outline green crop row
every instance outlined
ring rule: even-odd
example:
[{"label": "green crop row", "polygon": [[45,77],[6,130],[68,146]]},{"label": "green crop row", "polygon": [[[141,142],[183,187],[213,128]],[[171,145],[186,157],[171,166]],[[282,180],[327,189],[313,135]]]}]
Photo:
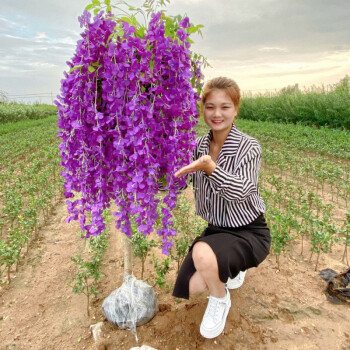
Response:
[{"label": "green crop row", "polygon": [[[247,120],[238,118],[235,122],[239,130],[249,135],[254,137],[264,146],[270,146],[276,148],[288,148],[292,151],[300,153],[299,151],[312,153],[316,156],[325,156],[335,158],[350,160],[350,131],[335,129],[331,129],[324,127],[319,128],[307,126],[280,123],[265,121],[259,121]],[[197,136],[205,135],[209,130],[202,118],[200,118],[196,128]]]},{"label": "green crop row", "polygon": [[51,116],[39,121],[38,120],[24,121],[10,125],[11,124],[6,124],[0,125],[0,169],[3,169],[10,165],[12,165],[20,159],[24,160],[32,153],[46,148],[51,144],[57,148],[58,144],[57,131],[57,122],[56,116]]},{"label": "green crop row", "polygon": [[324,126],[335,128],[341,128],[350,129],[350,78],[347,76],[327,92],[324,88],[301,91],[296,87],[282,89],[281,92],[274,96],[268,95],[263,95],[243,98],[239,113],[240,118],[258,121],[269,121],[307,125]]},{"label": "green crop row", "polygon": [[53,105],[47,105],[41,104],[29,105],[14,103],[0,103],[0,124],[9,123],[13,123],[25,120],[33,120],[45,118],[51,115],[57,114],[57,107]]},{"label": "green crop row", "polygon": [[350,160],[350,131],[335,129],[331,129],[324,127],[319,128],[306,126],[263,121],[257,121],[237,119],[237,125],[240,130],[256,138],[263,145],[270,145],[276,148],[288,148],[295,152],[299,151],[304,152],[311,152],[316,155],[326,156],[334,158],[345,159]]},{"label": "green crop row", "polygon": [[283,176],[292,177],[297,180],[306,187],[310,185],[316,188],[316,192],[322,191],[322,195],[326,186],[330,187],[332,198],[343,199],[347,204],[350,198],[350,131],[323,128],[319,129],[312,127],[289,124],[282,124],[271,122],[261,122],[239,119],[236,123],[240,129],[250,135],[258,139],[263,149],[263,164],[268,171]]},{"label": "green crop row", "polygon": [[[12,178],[11,185],[3,183],[0,187],[1,192],[0,201],[2,205],[0,212],[0,278],[2,273],[2,268],[5,266],[7,270],[7,278],[9,283],[11,279],[11,268],[16,263],[16,272],[25,244],[28,250],[30,241],[36,239],[39,227],[46,224],[51,210],[59,198],[57,195],[57,189],[62,187],[62,179],[58,176],[59,170],[59,166],[54,158],[48,159],[46,161],[36,158],[32,163],[27,165],[20,174],[9,173],[8,176]],[[5,171],[2,175],[6,175]]]},{"label": "green crop row", "polygon": [[[7,281],[11,282],[11,274],[14,264],[18,269],[18,263],[30,246],[30,242],[37,238],[39,228],[47,222],[51,210],[62,194],[63,181],[59,174],[61,170],[57,134],[56,118],[48,118],[45,124],[39,124],[35,121],[16,123],[11,129],[7,125],[0,125],[0,155],[0,280],[3,273],[7,269]],[[5,129],[8,131],[1,134]],[[26,128],[21,124],[25,124]]]},{"label": "green crop row", "polygon": [[315,270],[317,270],[321,253],[327,253],[331,251],[332,245],[336,242],[342,242],[344,245],[344,252],[342,260],[347,259],[347,249],[349,245],[349,241],[348,230],[350,222],[350,211],[348,211],[341,226],[335,224],[332,213],[334,205],[324,203],[322,197],[318,196],[312,191],[307,191],[301,186],[297,186],[291,181],[286,182],[274,176],[269,176],[261,178],[260,188],[262,196],[266,204],[267,210],[265,216],[271,231],[272,242],[271,251],[276,255],[276,259],[279,267],[279,256],[288,247],[288,243],[292,241],[300,240],[301,250],[302,255],[304,251],[305,239],[309,239],[311,253],[309,259],[310,262],[314,253],[317,255],[315,266]]},{"label": "green crop row", "polygon": [[278,174],[282,177],[292,178],[304,186],[305,188],[314,187],[317,193],[321,192],[323,196],[325,190],[325,186],[329,186],[332,197],[332,201],[336,198],[338,202],[341,198],[345,201],[346,205],[350,199],[350,166],[346,164],[339,164],[320,158],[301,157],[287,150],[265,147],[263,150],[264,167],[271,173]]}]

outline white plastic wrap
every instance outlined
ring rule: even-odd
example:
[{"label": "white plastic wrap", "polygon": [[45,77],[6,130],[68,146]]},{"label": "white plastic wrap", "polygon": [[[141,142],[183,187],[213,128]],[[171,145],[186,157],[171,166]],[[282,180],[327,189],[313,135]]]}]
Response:
[{"label": "white plastic wrap", "polygon": [[158,305],[156,295],[153,288],[146,282],[142,280],[138,280],[132,275],[125,275],[123,284],[117,289],[112,292],[104,301],[102,305],[103,313],[109,321],[121,329],[128,329],[132,331],[136,334],[136,327],[144,324],[151,320],[158,311]]}]

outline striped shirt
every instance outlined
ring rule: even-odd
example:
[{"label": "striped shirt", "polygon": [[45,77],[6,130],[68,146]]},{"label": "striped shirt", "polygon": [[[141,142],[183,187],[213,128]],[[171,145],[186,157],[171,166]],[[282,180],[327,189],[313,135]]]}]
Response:
[{"label": "striped shirt", "polygon": [[[258,191],[258,174],[261,164],[262,152],[261,147],[257,140],[239,131],[233,123],[232,128],[223,145],[216,162],[216,168],[213,173],[209,176],[203,171],[199,171],[192,174],[192,179],[195,195],[196,213],[209,223],[216,226],[227,227],[239,227],[250,223],[256,219],[260,214],[265,212],[265,204]],[[207,135],[200,137],[197,141],[197,146],[194,152],[194,160],[209,154],[209,147],[213,134],[210,130]]]}]

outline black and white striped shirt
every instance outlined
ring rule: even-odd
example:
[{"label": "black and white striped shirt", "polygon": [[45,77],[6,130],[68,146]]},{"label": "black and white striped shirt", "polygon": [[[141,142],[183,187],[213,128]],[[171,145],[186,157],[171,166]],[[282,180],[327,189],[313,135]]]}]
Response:
[{"label": "black and white striped shirt", "polygon": [[[239,227],[250,223],[256,219],[260,214],[265,212],[265,204],[258,191],[258,174],[261,164],[262,150],[257,140],[241,132],[233,125],[231,130],[223,145],[216,162],[217,166],[213,173],[209,176],[203,171],[199,171],[192,174],[192,180],[195,193],[196,213],[209,223],[216,226],[227,227]],[[197,141],[197,146],[194,152],[194,160],[209,154],[209,150],[210,142],[213,136],[211,130],[207,135],[200,137]]]}]

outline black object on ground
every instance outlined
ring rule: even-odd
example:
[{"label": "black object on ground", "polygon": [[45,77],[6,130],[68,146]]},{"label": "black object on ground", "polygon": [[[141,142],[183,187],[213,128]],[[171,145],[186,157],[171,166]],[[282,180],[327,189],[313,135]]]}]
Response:
[{"label": "black object on ground", "polygon": [[338,274],[337,272],[333,270],[328,268],[321,270],[319,274],[321,278],[327,282],[327,286],[325,290],[326,295],[328,300],[334,303],[341,304],[345,304],[350,303],[350,266],[343,272]]}]

